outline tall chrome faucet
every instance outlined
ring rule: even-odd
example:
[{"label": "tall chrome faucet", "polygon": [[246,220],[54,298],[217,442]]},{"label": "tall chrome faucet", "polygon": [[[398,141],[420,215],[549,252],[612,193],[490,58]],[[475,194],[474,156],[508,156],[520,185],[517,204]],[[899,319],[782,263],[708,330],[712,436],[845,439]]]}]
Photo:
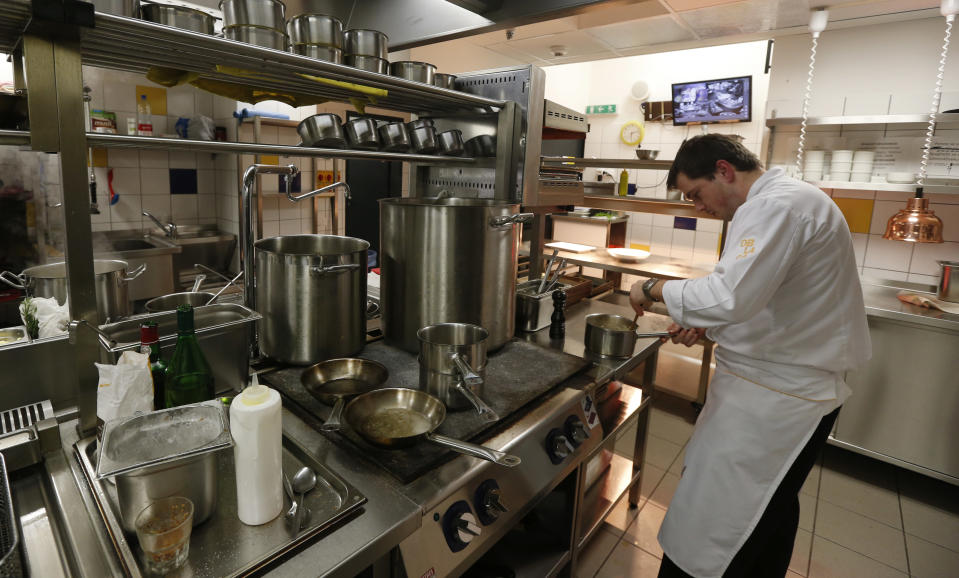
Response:
[{"label": "tall chrome faucet", "polygon": [[146,211],[142,211],[142,215],[147,217],[153,221],[160,229],[164,231],[164,234],[171,239],[176,239],[177,235],[177,226],[172,221],[165,225],[156,217],[152,214]]}]

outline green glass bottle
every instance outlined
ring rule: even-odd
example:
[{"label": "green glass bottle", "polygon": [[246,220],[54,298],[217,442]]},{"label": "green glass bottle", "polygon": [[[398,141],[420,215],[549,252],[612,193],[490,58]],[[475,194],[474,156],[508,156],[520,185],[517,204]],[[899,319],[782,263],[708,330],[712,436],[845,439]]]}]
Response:
[{"label": "green glass bottle", "polygon": [[148,321],[141,324],[140,332],[141,338],[140,352],[149,355],[150,367],[154,390],[154,410],[164,409],[166,407],[164,386],[167,368],[167,363],[160,358],[160,351],[158,329],[157,322]]},{"label": "green glass bottle", "polygon": [[167,369],[165,388],[165,407],[169,408],[209,400],[215,396],[214,380],[212,371],[199,346],[194,327],[194,311],[191,305],[180,305],[177,310],[178,335],[174,353]]}]

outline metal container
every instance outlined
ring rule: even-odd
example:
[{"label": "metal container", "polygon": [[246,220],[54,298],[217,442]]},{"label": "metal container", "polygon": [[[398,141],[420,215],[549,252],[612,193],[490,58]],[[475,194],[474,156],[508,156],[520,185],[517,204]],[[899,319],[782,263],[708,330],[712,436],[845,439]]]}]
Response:
[{"label": "metal container", "polygon": [[233,40],[272,49],[288,52],[288,36],[281,29],[277,29],[245,25],[232,25],[234,26],[224,27],[223,32],[227,39]]},{"label": "metal container", "polygon": [[145,303],[145,308],[147,312],[154,313],[168,311],[175,311],[179,305],[188,304],[194,307],[205,306],[215,295],[211,293],[198,291],[196,292],[180,292],[162,296],[151,299]]},{"label": "metal container", "polygon": [[343,60],[343,55],[341,49],[329,46],[313,44],[295,44],[291,47],[293,53],[309,57],[317,60],[321,60],[338,64],[342,64]]},{"label": "metal container", "polygon": [[139,11],[141,19],[173,27],[210,35],[214,34],[215,17],[205,12],[184,6],[150,3],[142,3]]},{"label": "metal container", "polygon": [[285,26],[293,44],[308,44],[319,45],[342,49],[344,44],[343,39],[343,26],[340,20],[331,16],[320,14],[301,14],[290,19]]},{"label": "metal container", "polygon": [[4,578],[18,578],[23,576],[23,566],[21,561],[19,527],[18,521],[10,489],[9,479],[4,457],[0,452],[0,575]]},{"label": "metal container", "polygon": [[464,150],[464,145],[461,131],[457,129],[453,129],[438,134],[437,139],[439,146],[439,151],[441,155],[450,156],[459,156],[463,154]]},{"label": "metal container", "polygon": [[92,0],[95,11],[105,13],[129,17],[136,17],[138,13],[138,0]]},{"label": "metal container", "polygon": [[[420,343],[418,362],[420,366],[419,381],[420,389],[438,398],[450,409],[461,409],[473,406],[474,398],[482,395],[485,377],[488,331],[478,325],[459,323],[442,323],[422,328],[416,333]],[[481,402],[477,409],[482,414],[482,408],[486,405]]]},{"label": "metal container", "polygon": [[455,81],[458,76],[450,74],[442,73],[434,73],[432,84],[439,87],[453,90]]},{"label": "metal container", "polygon": [[384,74],[388,74],[389,61],[385,59],[371,56],[351,54],[347,53],[343,62],[348,66],[374,73]]},{"label": "metal container", "polygon": [[410,121],[406,124],[408,131],[412,131],[417,128],[426,126],[427,127],[434,127],[434,120],[431,118],[417,118],[417,119]]},{"label": "metal container", "polygon": [[436,68],[435,65],[423,62],[415,61],[399,61],[390,63],[390,75],[401,78],[427,84],[432,84]]},{"label": "metal container", "polygon": [[25,342],[30,340],[25,326],[19,326],[17,327],[11,327],[0,329],[0,346],[9,345],[15,343]]},{"label": "metal container", "polygon": [[382,325],[387,343],[413,353],[420,351],[417,333],[421,328],[438,323],[456,322],[479,325],[489,331],[488,350],[495,351],[513,337],[515,324],[515,284],[520,231],[514,224],[531,221],[532,213],[519,214],[519,206],[488,199],[444,198],[440,199],[390,198],[380,200],[381,288]]},{"label": "metal container", "polygon": [[621,358],[633,355],[636,339],[640,337],[660,337],[669,336],[668,332],[636,333],[637,324],[623,316],[611,314],[593,314],[587,316],[584,342],[586,350],[598,356]]},{"label": "metal container", "polygon": [[468,140],[463,144],[467,155],[475,158],[492,157],[496,157],[496,143],[495,138],[491,135],[479,135]]},{"label": "metal container", "polygon": [[937,261],[940,266],[940,277],[938,287],[937,297],[944,301],[959,303],[959,261],[949,261],[941,260]]},{"label": "metal container", "polygon": [[[238,304],[216,304],[194,309],[194,320],[197,339],[214,375],[215,388],[218,392],[230,389],[240,391],[249,380],[249,344],[254,322],[261,318],[259,314]],[[158,323],[159,341],[162,358],[170,359],[174,351],[177,337],[177,323],[175,310],[138,317],[103,326],[100,329],[116,343],[112,345],[102,342],[101,359],[103,363],[116,364],[123,351],[139,351],[140,341],[140,325],[145,321],[154,321]]]},{"label": "metal container", "polygon": [[[144,264],[128,273],[126,261],[95,259],[94,266],[96,297],[99,323],[107,323],[129,316],[132,312],[127,283],[137,278],[147,269]],[[18,276],[6,271],[0,273],[0,279],[12,287],[25,290],[29,297],[55,297],[60,304],[67,304],[68,297],[66,267],[65,262],[58,262],[27,268]]]},{"label": "metal container", "polygon": [[346,142],[339,115],[328,113],[323,113],[310,116],[299,123],[297,130],[304,146],[313,147],[342,148],[346,146]]},{"label": "metal container", "polygon": [[365,29],[353,29],[347,30],[344,34],[345,48],[346,53],[352,55],[371,56],[386,60],[388,57],[388,36],[380,31]]},{"label": "metal container", "polygon": [[275,29],[281,31],[286,28],[285,9],[285,4],[278,0],[220,0],[219,7],[223,14],[224,28],[237,25],[254,26]]},{"label": "metal container", "polygon": [[351,148],[362,149],[375,149],[379,148],[379,139],[375,120],[365,117],[357,117],[344,124],[344,131],[348,144]]},{"label": "metal container", "polygon": [[395,122],[382,125],[378,129],[379,137],[383,150],[391,152],[407,152],[410,148],[410,141],[406,126],[403,122]]},{"label": "metal container", "polygon": [[296,365],[306,365],[332,358],[354,356],[364,347],[366,337],[367,253],[369,243],[361,239],[328,235],[295,235],[263,239],[255,243],[256,287],[256,302],[263,317],[259,327],[259,341],[261,352],[275,360]]},{"label": "metal container", "polygon": [[114,477],[122,527],[129,532],[135,532],[134,521],[139,513],[155,499],[179,495],[188,498],[194,503],[194,527],[207,520],[215,511],[217,496],[216,451],[233,446],[224,405],[217,401],[172,408],[110,421],[105,424],[97,465],[98,478]]},{"label": "metal container", "polygon": [[414,153],[421,154],[434,154],[438,149],[438,145],[435,128],[432,126],[419,126],[408,131],[412,148]]},{"label": "metal container", "polygon": [[525,332],[537,331],[549,326],[551,322],[551,316],[553,311],[552,296],[556,289],[538,293],[539,280],[531,280],[518,285],[516,295],[516,329]]}]

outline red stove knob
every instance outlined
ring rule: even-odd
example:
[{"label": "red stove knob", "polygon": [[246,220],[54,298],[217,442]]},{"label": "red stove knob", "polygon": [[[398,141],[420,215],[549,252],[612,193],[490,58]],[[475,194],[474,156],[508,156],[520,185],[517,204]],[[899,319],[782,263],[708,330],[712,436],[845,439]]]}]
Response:
[{"label": "red stove knob", "polygon": [[589,433],[585,425],[576,415],[569,417],[566,421],[565,426],[566,434],[575,446],[578,446],[584,442],[589,438]]}]

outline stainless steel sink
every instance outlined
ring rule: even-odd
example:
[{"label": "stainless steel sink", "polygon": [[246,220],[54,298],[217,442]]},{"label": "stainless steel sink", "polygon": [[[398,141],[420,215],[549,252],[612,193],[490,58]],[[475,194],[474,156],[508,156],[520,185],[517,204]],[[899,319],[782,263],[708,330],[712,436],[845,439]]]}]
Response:
[{"label": "stainless steel sink", "polygon": [[157,247],[154,244],[142,239],[121,239],[112,242],[112,246],[115,250],[120,252],[141,250],[150,249]]},{"label": "stainless steel sink", "polygon": [[132,301],[150,298],[174,292],[173,257],[182,252],[182,248],[161,235],[154,235],[138,230],[115,231],[94,233],[93,238],[94,255],[98,258],[120,259],[127,262],[130,269],[146,263],[147,268],[145,273],[129,284],[129,294]]},{"label": "stainless steel sink", "polygon": [[[207,225],[183,225],[177,226],[175,239],[163,238],[179,247],[180,251],[172,256],[173,282],[177,291],[188,290],[197,274],[201,272],[194,265],[199,263],[221,272],[230,271],[237,240],[234,234],[221,232],[215,224]],[[151,237],[162,236],[163,232],[158,228],[151,231]]]}]

